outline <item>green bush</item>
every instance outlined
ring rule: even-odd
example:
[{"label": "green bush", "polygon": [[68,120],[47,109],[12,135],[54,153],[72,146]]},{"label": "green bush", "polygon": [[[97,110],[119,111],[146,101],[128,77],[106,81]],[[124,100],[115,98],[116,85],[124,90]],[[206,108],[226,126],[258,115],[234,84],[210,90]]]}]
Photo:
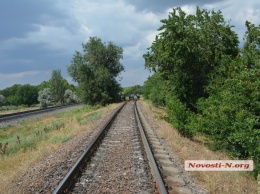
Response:
[{"label": "green bush", "polygon": [[259,64],[255,64],[254,67],[248,67],[244,63],[242,59],[238,59],[231,64],[229,78],[223,81],[221,85],[213,85],[211,91],[210,97],[206,99],[200,99],[197,104],[198,105],[199,113],[196,118],[197,128],[203,133],[210,137],[219,148],[224,149],[234,158],[245,159],[250,158],[254,160],[255,164],[255,176],[260,170],[259,166],[260,162],[260,91],[259,68]]},{"label": "green bush", "polygon": [[165,100],[167,92],[167,87],[166,83],[163,79],[161,75],[162,74],[156,73],[149,77],[148,80],[145,82],[144,87],[144,97],[147,99],[151,100],[154,105],[159,106],[165,106],[166,103]]},{"label": "green bush", "polygon": [[87,125],[89,122],[100,119],[102,115],[102,113],[100,112],[96,112],[94,113],[93,113],[89,115],[85,118],[83,119],[82,117],[82,120],[80,122],[81,125]]},{"label": "green bush", "polygon": [[196,132],[189,127],[189,123],[191,118],[191,112],[187,109],[185,105],[181,103],[179,99],[174,96],[173,95],[170,99],[169,96],[166,101],[167,113],[168,111],[169,116],[168,121],[178,130],[181,135],[187,137],[192,138],[194,135],[195,133]]}]

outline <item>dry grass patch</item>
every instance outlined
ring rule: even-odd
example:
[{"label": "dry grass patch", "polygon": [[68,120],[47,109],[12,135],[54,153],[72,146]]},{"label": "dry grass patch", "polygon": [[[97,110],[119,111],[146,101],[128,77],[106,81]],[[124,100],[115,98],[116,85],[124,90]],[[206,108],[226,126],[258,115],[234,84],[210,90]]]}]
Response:
[{"label": "dry grass patch", "polygon": [[60,145],[58,144],[50,144],[47,142],[41,142],[37,147],[37,148],[30,151],[25,151],[27,152],[21,151],[15,155],[9,156],[5,156],[0,159],[0,188],[0,193],[2,194],[12,193],[12,184],[16,178],[20,176],[23,172],[34,164],[40,161],[43,157],[57,149]]},{"label": "dry grass patch", "polygon": [[[151,115],[154,121],[153,123],[157,131],[158,135],[163,139],[169,147],[172,152],[179,160],[184,166],[184,160],[232,160],[226,153],[217,151],[212,151],[210,150],[202,144],[204,142],[208,140],[204,137],[195,137],[193,141],[184,137],[180,136],[177,130],[173,129],[171,125],[165,121],[159,118],[160,116],[166,114],[163,109],[159,109],[153,106],[147,101],[142,101],[143,110],[146,115]],[[253,194],[258,194],[258,188],[257,181],[252,178],[248,173],[242,172],[206,172],[198,171],[196,172],[191,172],[192,176],[195,177],[200,185],[211,193],[216,194],[236,194],[240,193]]]},{"label": "dry grass patch", "polygon": [[[5,143],[8,139],[10,142],[10,147],[6,150],[11,149],[11,145],[19,147],[12,153],[10,151],[8,155],[2,153],[0,157],[0,193],[10,193],[12,185],[18,177],[22,174],[29,168],[62,146],[65,142],[82,133],[94,130],[98,123],[99,123],[106,119],[110,114],[119,104],[111,104],[111,105],[97,109],[72,108],[72,109],[51,115],[45,116],[32,121],[24,121],[18,124],[4,128],[0,128],[0,142]],[[32,144],[22,147],[25,142],[31,139],[34,140]],[[80,121],[84,121],[84,123],[80,122],[76,117],[82,117]],[[17,142],[17,133],[21,142]]]}]

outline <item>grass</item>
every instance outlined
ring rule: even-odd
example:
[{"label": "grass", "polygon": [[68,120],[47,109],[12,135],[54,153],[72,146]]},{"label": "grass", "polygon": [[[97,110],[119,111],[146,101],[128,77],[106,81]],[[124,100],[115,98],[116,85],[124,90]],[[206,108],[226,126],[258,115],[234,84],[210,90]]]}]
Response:
[{"label": "grass", "polygon": [[40,108],[36,106],[32,107],[28,107],[24,105],[19,105],[21,106],[1,106],[0,109],[0,115],[9,114],[17,112],[20,112],[30,110],[38,109]]},{"label": "grass", "polygon": [[[171,125],[161,118],[166,114],[164,110],[153,107],[150,102],[142,101],[143,108],[146,112],[145,114],[150,114],[147,112],[153,112],[154,124],[160,137],[165,140],[168,145],[170,149],[183,165],[185,160],[232,160],[226,152],[216,151],[210,150],[203,144],[208,141],[206,137],[200,136],[196,137],[192,140],[180,136],[177,130],[172,128]],[[232,171],[234,172],[215,172],[198,171],[194,172],[191,172],[191,175],[196,178],[197,182],[204,188],[208,190],[211,194],[232,194],[249,193],[256,194],[260,192],[260,187],[258,191],[258,187],[260,186],[260,177],[258,183],[249,173]]]},{"label": "grass", "polygon": [[62,142],[63,143],[69,140],[71,138],[67,135],[65,134],[61,136],[55,136],[51,138],[50,143],[55,144],[59,142]]},{"label": "grass", "polygon": [[[34,164],[43,159],[46,155],[50,154],[57,149],[64,143],[79,134],[88,130],[94,130],[92,125],[100,119],[104,119],[118,104],[114,104],[101,108],[97,106],[95,107],[88,106],[74,107],[69,110],[41,117],[31,121],[22,121],[17,124],[0,127],[0,193],[11,193],[12,182],[15,182],[16,178]],[[5,153],[3,151],[4,145],[8,143]],[[78,118],[82,118],[79,123]]]},{"label": "grass", "polygon": [[[67,111],[59,113],[53,117],[56,119],[49,119],[45,120],[37,119],[37,123],[32,122],[28,121],[22,121],[16,126],[11,126],[11,125],[0,128],[0,144],[4,145],[8,143],[6,153],[0,153],[2,155],[8,155],[16,154],[20,149],[24,150],[34,148],[38,142],[43,141],[50,138],[55,135],[54,131],[61,131],[66,132],[65,126],[68,122],[67,117],[70,121],[74,116],[80,125],[86,125],[93,121],[100,119],[103,113],[98,111],[94,112],[92,111],[99,107],[84,106],[81,108],[76,108],[71,111]],[[54,140],[51,142],[59,141],[63,142],[71,138],[68,136],[61,138],[61,140]]]},{"label": "grass", "polygon": [[83,119],[79,122],[80,124],[81,125],[86,125],[93,121],[97,120],[101,118],[102,114],[101,112],[97,112],[93,113],[84,118],[81,118]]}]

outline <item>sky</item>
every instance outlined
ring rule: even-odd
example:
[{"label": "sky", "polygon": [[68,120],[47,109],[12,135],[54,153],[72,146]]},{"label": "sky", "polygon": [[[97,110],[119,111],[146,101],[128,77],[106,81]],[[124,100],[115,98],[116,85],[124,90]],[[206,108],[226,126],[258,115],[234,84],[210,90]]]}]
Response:
[{"label": "sky", "polygon": [[166,19],[173,8],[180,7],[189,14],[193,14],[197,6],[202,9],[215,10],[221,10],[225,20],[234,26],[233,30],[237,33],[242,44],[245,31],[245,21],[247,20],[257,25],[260,25],[260,0],[254,0],[241,1],[235,0],[37,0],[0,0],[0,90],[15,84],[24,84],[37,85],[44,81],[48,81],[53,70],[60,69],[63,77],[71,83],[75,84],[67,72],[67,68],[71,63],[72,58],[76,50],[82,52],[82,43],[87,43],[90,37],[99,37],[104,42],[111,41],[118,46],[122,47],[124,51],[121,63],[125,66],[125,71],[121,73],[122,80],[120,82],[123,87],[137,85],[142,85],[151,73],[144,66],[144,62],[143,55],[151,45],[158,33],[157,29],[161,26],[160,19]]}]

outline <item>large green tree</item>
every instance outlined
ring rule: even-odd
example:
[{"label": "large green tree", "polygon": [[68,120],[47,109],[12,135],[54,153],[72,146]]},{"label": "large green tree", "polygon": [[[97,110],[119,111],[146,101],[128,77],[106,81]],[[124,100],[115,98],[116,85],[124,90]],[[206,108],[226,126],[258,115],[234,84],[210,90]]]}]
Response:
[{"label": "large green tree", "polygon": [[74,81],[78,82],[78,94],[82,102],[89,104],[97,104],[99,103],[104,104],[118,100],[118,96],[121,89],[119,84],[116,79],[117,77],[124,69],[123,65],[120,62],[123,56],[123,48],[116,46],[113,42],[103,43],[100,38],[94,37],[90,37],[89,41],[85,44],[82,44],[83,52],[76,51],[76,52],[72,60],[71,64],[68,68],[68,74],[72,77]]},{"label": "large green tree", "polygon": [[196,101],[201,97],[205,97],[208,95],[205,88],[215,76],[215,70],[225,62],[232,59],[238,55],[238,38],[234,31],[231,30],[232,27],[225,21],[220,11],[212,11],[202,10],[197,7],[196,13],[188,15],[180,8],[174,8],[167,18],[160,21],[164,24],[159,29],[160,33],[156,38],[149,50],[144,56],[145,60],[145,66],[152,70],[161,72],[165,80],[170,80],[170,85],[168,86],[172,88],[172,95],[174,95],[192,111],[196,111]]}]

